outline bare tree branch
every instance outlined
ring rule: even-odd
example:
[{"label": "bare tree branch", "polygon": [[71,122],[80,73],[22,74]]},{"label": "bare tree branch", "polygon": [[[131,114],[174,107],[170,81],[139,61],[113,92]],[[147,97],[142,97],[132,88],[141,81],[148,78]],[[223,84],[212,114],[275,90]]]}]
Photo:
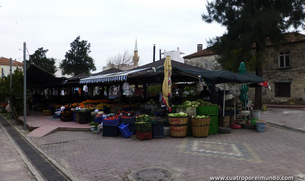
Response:
[{"label": "bare tree branch", "polygon": [[130,54],[129,54],[128,50],[125,50],[123,54],[120,54],[120,53],[107,59],[107,64],[109,67],[116,68],[120,69],[124,67],[128,67],[133,65],[133,61],[132,57],[134,57]]}]

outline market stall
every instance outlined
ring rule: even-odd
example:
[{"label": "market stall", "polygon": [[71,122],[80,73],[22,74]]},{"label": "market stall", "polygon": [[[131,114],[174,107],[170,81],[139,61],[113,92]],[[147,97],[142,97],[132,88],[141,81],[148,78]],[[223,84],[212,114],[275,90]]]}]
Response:
[{"label": "market stall", "polygon": [[[107,97],[102,99],[93,99],[93,97],[88,97],[85,100],[77,102],[68,102],[63,106],[67,109],[60,111],[62,121],[73,121],[80,124],[106,123],[104,133],[113,136],[117,136],[120,130],[118,126],[123,124],[128,124],[123,131],[127,126],[131,133],[136,133],[136,118],[142,115],[149,115],[149,121],[143,121],[152,124],[153,120],[166,127],[170,126],[168,122],[169,114],[169,109],[162,109],[162,102],[158,94],[163,91],[160,89],[156,96],[149,98],[146,92],[149,85],[161,85],[164,80],[164,59],[158,61],[126,71],[105,72],[89,76],[85,75],[83,77],[79,76],[74,79],[67,80],[62,84],[65,86],[72,85],[82,87],[103,86],[107,85]],[[170,77],[172,88],[176,82],[197,82],[202,79],[209,86],[213,86],[224,83],[260,83],[265,81],[252,73],[238,74],[227,71],[211,71],[203,69],[171,60],[171,72]],[[208,115],[209,123],[209,135],[216,134],[219,124],[219,105],[200,101],[197,96],[190,96],[193,100],[184,100],[189,97],[183,97],[177,106],[181,105],[180,110],[172,111],[177,113],[182,112],[190,116],[207,121],[204,116]],[[109,86],[117,86],[117,89],[113,89],[116,93],[117,99],[109,100]],[[189,120],[187,127],[187,134],[191,136],[191,125]],[[130,89],[130,94],[125,94],[127,89]],[[57,108],[63,105],[54,105]],[[187,106],[183,105],[187,101]],[[194,124],[198,120],[193,120]],[[104,95],[104,89],[101,94]],[[169,101],[168,105],[172,104]],[[203,126],[199,124],[197,126]]]}]

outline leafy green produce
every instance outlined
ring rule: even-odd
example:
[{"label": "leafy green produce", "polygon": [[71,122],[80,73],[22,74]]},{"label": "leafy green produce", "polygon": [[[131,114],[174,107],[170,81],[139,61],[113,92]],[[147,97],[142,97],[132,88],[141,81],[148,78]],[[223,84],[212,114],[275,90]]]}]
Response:
[{"label": "leafy green produce", "polygon": [[167,116],[172,117],[183,117],[188,116],[188,114],[183,112],[178,112],[180,113],[171,113]]},{"label": "leafy green produce", "polygon": [[198,115],[194,118],[209,118],[209,116],[205,115]]}]

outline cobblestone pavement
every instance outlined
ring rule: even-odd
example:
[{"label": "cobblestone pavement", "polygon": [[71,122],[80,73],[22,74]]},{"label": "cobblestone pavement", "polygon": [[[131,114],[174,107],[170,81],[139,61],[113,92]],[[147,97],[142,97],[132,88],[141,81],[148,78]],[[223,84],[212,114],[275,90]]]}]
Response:
[{"label": "cobblestone pavement", "polygon": [[31,181],[36,180],[34,176],[32,174],[22,158],[24,157],[17,145],[16,147],[14,140],[12,140],[6,131],[2,124],[0,124],[0,180],[3,181],[15,181],[19,180],[26,181]]},{"label": "cobblestone pavement", "polygon": [[[305,181],[305,133],[291,129],[284,128],[271,124],[267,124],[266,132],[260,132],[250,129],[240,129],[234,130],[229,134],[221,134],[211,135],[206,138],[195,138],[191,137],[183,138],[174,138],[167,136],[165,138],[139,141],[133,134],[130,139],[121,136],[115,137],[103,137],[102,134],[95,134],[90,132],[68,131],[59,131],[40,138],[28,138],[32,143],[51,159],[55,161],[77,180],[85,181],[100,180],[129,180],[128,175],[134,171],[142,168],[153,167],[158,167],[170,170],[175,176],[172,180],[179,181],[193,181],[210,180],[210,176],[264,176],[268,177],[273,176],[293,176],[295,180],[301,180]],[[261,112],[261,120],[294,128],[305,128],[303,113],[304,109],[288,109],[268,108],[266,112]],[[2,165],[3,146],[2,142],[6,143],[0,130],[1,155],[0,160]],[[16,156],[14,164],[24,166],[23,161]],[[28,175],[27,180],[31,180],[30,174],[25,167],[25,175]],[[6,148],[3,152],[9,152]],[[1,169],[0,174],[4,174]]]},{"label": "cobblestone pavement", "polygon": [[95,134],[88,132],[80,132],[62,131],[51,134],[41,138],[31,138],[39,148],[40,148],[48,155],[55,160],[74,176],[80,180],[128,180],[127,175],[134,170],[146,167],[159,167],[172,169],[176,172],[178,176],[175,180],[181,181],[185,180],[190,181],[210,180],[210,176],[290,176],[294,176],[295,180],[304,180],[305,172],[305,134],[298,132],[276,127],[268,126],[265,132],[261,133],[254,130],[246,129],[233,130],[231,134],[222,134],[212,135],[207,138],[176,138],[166,137],[161,139],[145,140],[141,141],[133,138],[115,137],[104,137],[100,134]]}]

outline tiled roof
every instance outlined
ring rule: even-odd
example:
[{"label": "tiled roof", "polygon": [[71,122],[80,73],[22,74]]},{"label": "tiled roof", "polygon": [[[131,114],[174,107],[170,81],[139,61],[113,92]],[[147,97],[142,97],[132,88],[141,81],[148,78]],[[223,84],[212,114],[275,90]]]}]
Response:
[{"label": "tiled roof", "polygon": [[287,43],[292,43],[301,42],[305,41],[305,35],[300,33],[287,33],[286,35]]},{"label": "tiled roof", "polygon": [[[10,59],[2,57],[0,57],[0,65],[3,65],[10,66]],[[19,62],[15,60],[12,61],[12,66],[14,66],[23,67],[23,63],[21,62]]]},{"label": "tiled roof", "polygon": [[[305,35],[300,33],[292,32],[294,33],[289,33],[285,34],[287,42],[284,44],[289,44],[303,42],[305,41]],[[182,58],[187,59],[191,58],[207,56],[216,55],[216,53],[212,52],[210,48],[209,48],[202,50],[186,56]],[[269,42],[268,44],[267,42],[268,46],[272,46]]]},{"label": "tiled roof", "polygon": [[212,52],[210,48],[208,48],[203,50],[202,50],[198,52],[192,54],[184,57],[184,59],[192,58],[206,56],[210,56],[215,54],[216,53]]}]

